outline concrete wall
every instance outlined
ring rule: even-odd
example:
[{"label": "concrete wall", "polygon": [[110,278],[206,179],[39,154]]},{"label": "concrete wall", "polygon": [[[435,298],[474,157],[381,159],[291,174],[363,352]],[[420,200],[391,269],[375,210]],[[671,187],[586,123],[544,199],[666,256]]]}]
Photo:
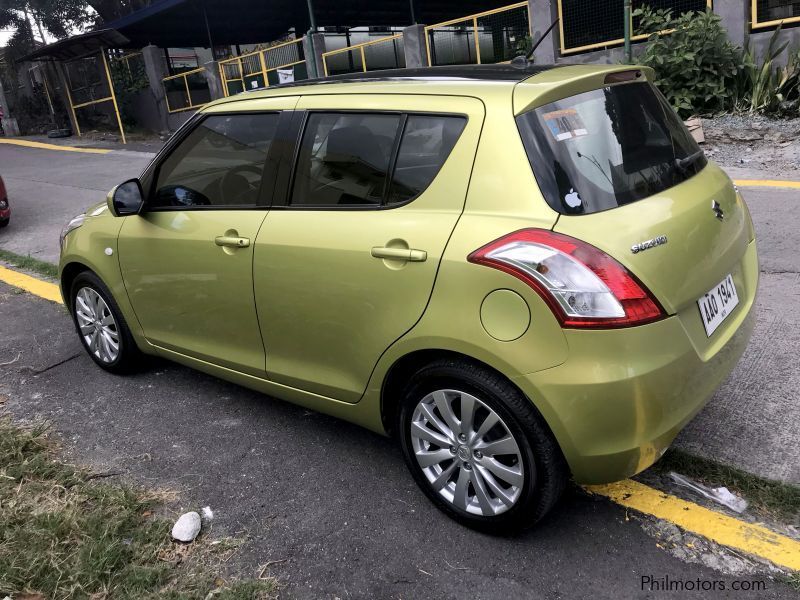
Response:
[{"label": "concrete wall", "polygon": [[326,42],[324,34],[320,33],[314,33],[309,36],[307,35],[302,38],[303,49],[307,66],[307,70],[309,78],[320,77],[324,77],[324,67],[322,59],[322,55],[326,50]]},{"label": "concrete wall", "polygon": [[750,12],[750,3],[742,0],[715,0],[713,4],[713,10],[721,19],[722,24],[728,32],[728,35],[731,41],[738,46],[744,47],[746,43],[749,28]]},{"label": "concrete wall", "polygon": [[532,24],[532,39],[534,44],[541,39],[542,41],[534,52],[534,62],[540,64],[551,64],[555,63],[559,54],[559,29],[558,24],[547,34],[546,38],[542,39],[548,29],[558,16],[557,4],[556,0],[528,0],[529,19]]},{"label": "concrete wall", "polygon": [[424,27],[423,25],[413,25],[403,29],[403,44],[405,64],[407,68],[416,68],[428,66]]},{"label": "concrete wall", "polygon": [[158,132],[164,128],[160,118],[156,104],[149,89],[145,89],[136,94],[131,103],[131,110],[137,122],[138,126],[149,131]]},{"label": "concrete wall", "polygon": [[169,122],[169,114],[166,101],[166,94],[163,85],[163,78],[168,75],[168,69],[163,50],[153,45],[149,45],[142,49],[142,54],[144,61],[146,74],[149,84],[149,90],[148,90],[155,107],[155,114],[158,121],[157,131],[164,131],[170,129]]},{"label": "concrete wall", "polygon": [[[758,62],[762,60],[765,54],[774,32],[770,30],[762,31],[756,30],[749,35],[749,44]],[[800,45],[800,27],[794,27],[781,30],[779,40],[782,43],[789,41],[789,49],[797,49]],[[785,65],[788,57],[787,52],[784,52],[777,60],[778,64]]]},{"label": "concrete wall", "polygon": [[0,109],[2,109],[3,117],[0,121],[4,134],[9,137],[19,136],[20,134],[19,127],[16,119],[12,114],[5,95],[5,91],[1,81],[0,84]]},{"label": "concrete wall", "polygon": [[178,129],[181,125],[195,114],[197,110],[187,110],[169,114],[167,119],[168,123],[168,127],[169,131],[173,132]]},{"label": "concrete wall", "polygon": [[[615,47],[610,49],[574,54],[560,55],[556,60],[556,64],[620,64],[625,62],[624,47]],[[645,47],[643,43],[632,44],[632,52],[634,56],[638,56],[643,51]]]},{"label": "concrete wall", "polygon": [[[714,0],[714,12],[719,15],[731,41],[738,46],[744,47],[749,43],[752,47],[758,60],[763,57],[773,31],[750,30],[750,0]],[[567,63],[617,64],[624,62],[624,52],[621,46],[595,51],[564,55],[560,55],[560,35],[558,25],[537,49],[534,59],[538,64]],[[533,21],[534,41],[538,40],[542,34],[558,15],[556,0],[528,0],[530,13]],[[781,32],[781,40],[790,42],[790,48],[800,47],[800,27],[789,26]],[[634,56],[644,50],[644,43],[633,43]],[[785,52],[780,62],[784,65],[787,57]]]}]

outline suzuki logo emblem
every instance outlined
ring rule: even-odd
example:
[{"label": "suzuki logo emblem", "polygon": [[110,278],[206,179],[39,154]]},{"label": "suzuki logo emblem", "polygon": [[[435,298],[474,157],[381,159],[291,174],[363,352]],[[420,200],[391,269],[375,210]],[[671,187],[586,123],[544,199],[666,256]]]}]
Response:
[{"label": "suzuki logo emblem", "polygon": [[720,204],[716,200],[712,200],[711,206],[712,210],[715,214],[716,217],[720,220],[724,220],[724,212],[722,209]]}]

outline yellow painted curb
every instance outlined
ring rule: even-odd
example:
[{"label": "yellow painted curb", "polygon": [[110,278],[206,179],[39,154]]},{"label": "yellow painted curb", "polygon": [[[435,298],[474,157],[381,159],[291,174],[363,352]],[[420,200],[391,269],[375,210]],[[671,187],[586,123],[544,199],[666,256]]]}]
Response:
[{"label": "yellow painted curb", "polygon": [[0,266],[0,281],[29,292],[35,295],[59,304],[63,304],[59,286],[22,273]]},{"label": "yellow painted curb", "polygon": [[621,482],[599,486],[586,486],[587,491],[604,496],[621,505],[656,517],[670,522],[686,530],[728,547],[735,548],[765,559],[773,563],[800,572],[800,542],[778,534],[758,525],[750,524],[681,499],[631,480]]},{"label": "yellow painted curb", "polygon": [[800,181],[772,180],[746,180],[742,179],[740,180],[734,180],[734,182],[737,186],[746,187],[768,187],[792,189],[800,189]]},{"label": "yellow painted curb", "polygon": [[0,144],[4,144],[15,145],[34,148],[70,152],[74,152],[96,154],[106,154],[112,151],[108,149],[88,148],[51,144],[26,140],[8,139],[0,139]]}]

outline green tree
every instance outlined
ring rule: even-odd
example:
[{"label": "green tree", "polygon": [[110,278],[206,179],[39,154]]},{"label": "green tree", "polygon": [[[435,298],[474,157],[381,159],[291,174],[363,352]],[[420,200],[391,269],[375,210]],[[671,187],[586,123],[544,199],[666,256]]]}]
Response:
[{"label": "green tree", "polygon": [[[46,42],[45,32],[51,36],[60,39],[68,36],[73,30],[82,30],[95,23],[96,17],[86,0],[0,0],[0,29],[9,29],[14,31],[8,45],[11,57],[15,59],[35,49],[38,41]],[[39,40],[35,39],[38,33]]]}]

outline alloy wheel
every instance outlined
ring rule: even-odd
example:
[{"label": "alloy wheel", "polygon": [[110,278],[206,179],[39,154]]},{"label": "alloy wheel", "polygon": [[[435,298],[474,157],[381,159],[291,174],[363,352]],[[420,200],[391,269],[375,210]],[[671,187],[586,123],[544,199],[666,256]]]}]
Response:
[{"label": "alloy wheel", "polygon": [[118,358],[120,350],[120,336],[118,326],[110,309],[104,299],[93,289],[89,287],[82,287],[76,295],[74,308],[79,330],[91,354],[105,364],[111,364]]},{"label": "alloy wheel", "polygon": [[416,406],[410,422],[411,445],[418,464],[430,484],[439,495],[455,507],[470,514],[489,516],[498,515],[512,508],[520,497],[525,480],[525,473],[519,444],[502,418],[484,402],[470,394],[452,389],[441,389],[426,395]]}]

